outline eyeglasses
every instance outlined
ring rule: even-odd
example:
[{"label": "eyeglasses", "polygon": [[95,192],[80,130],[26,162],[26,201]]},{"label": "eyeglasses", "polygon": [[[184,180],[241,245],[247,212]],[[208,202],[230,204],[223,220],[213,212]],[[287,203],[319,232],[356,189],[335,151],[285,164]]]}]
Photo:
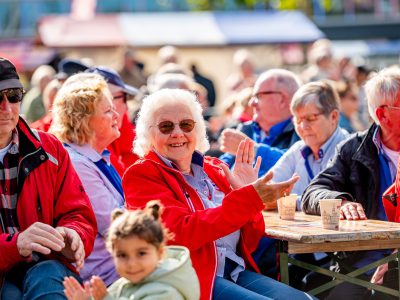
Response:
[{"label": "eyeglasses", "polygon": [[305,121],[308,123],[316,122],[315,121],[319,118],[317,117],[324,114],[322,113],[314,113],[316,114],[312,114],[302,117],[294,117],[294,122],[298,125]]},{"label": "eyeglasses", "polygon": [[13,103],[14,104],[22,101],[23,96],[24,92],[22,89],[18,88],[10,88],[12,89],[8,89],[0,91],[0,92],[2,96],[0,99],[0,102],[3,101],[4,97],[5,95],[9,103]]},{"label": "eyeglasses", "polygon": [[277,94],[283,95],[284,94],[280,91],[263,91],[256,93],[253,97],[258,100],[259,100],[260,96],[264,95],[268,95]]},{"label": "eyeglasses", "polygon": [[[174,123],[171,121],[166,121],[160,122],[157,126],[159,130],[162,134],[170,134],[174,131],[175,125],[178,125],[181,130],[186,133],[187,133],[191,132],[194,128],[196,122],[194,120],[190,119],[184,119],[178,123]],[[153,127],[155,126],[150,126]]]},{"label": "eyeglasses", "polygon": [[113,96],[113,100],[121,100],[119,99],[124,100],[122,101],[126,103],[127,101],[127,95],[124,93],[119,95]]}]

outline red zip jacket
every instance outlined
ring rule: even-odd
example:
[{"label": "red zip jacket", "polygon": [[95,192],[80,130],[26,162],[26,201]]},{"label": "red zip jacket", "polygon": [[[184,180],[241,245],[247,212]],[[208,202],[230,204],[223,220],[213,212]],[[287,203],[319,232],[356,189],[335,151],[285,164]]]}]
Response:
[{"label": "red zip jacket", "polygon": [[[68,154],[60,142],[52,135],[42,132],[32,132],[26,123],[20,118],[17,127],[19,135],[19,149],[21,157],[18,168],[18,189],[17,214],[21,232],[37,221],[52,225],[53,227],[62,226],[74,229],[79,235],[83,241],[86,257],[92,250],[97,228],[95,217],[91,205],[80,180],[72,165]],[[20,256],[16,244],[18,233],[12,236],[3,232],[0,225],[0,281],[4,274],[20,262],[30,260]],[[59,260],[75,271],[73,265],[67,262],[66,258],[55,252],[46,258]]]},{"label": "red zip jacket", "polygon": [[388,220],[389,221],[396,222],[400,222],[400,159],[397,168],[397,172],[395,182],[384,192],[383,197],[383,203]]},{"label": "red zip jacket", "polygon": [[264,206],[253,186],[249,185],[234,191],[231,188],[220,166],[222,162],[215,158],[205,157],[204,164],[204,170],[209,177],[225,195],[222,205],[216,208],[205,209],[201,199],[197,193],[185,180],[180,172],[165,165],[154,152],[150,152],[145,158],[138,161],[126,171],[122,183],[125,194],[126,204],[129,209],[143,208],[149,200],[159,199],[163,205],[162,221],[174,236],[173,240],[169,241],[170,244],[186,246],[190,250],[192,262],[200,281],[201,299],[211,299],[217,265],[217,253],[215,241],[241,228],[241,237],[237,253],[242,256],[246,263],[246,268],[260,272],[250,254],[257,248],[260,239],[264,234],[264,221],[261,212]]},{"label": "red zip jacket", "polygon": [[107,147],[111,154],[110,159],[112,164],[115,168],[121,177],[122,177],[126,169],[135,162],[139,158],[136,154],[132,152],[134,137],[135,139],[135,126],[130,122],[127,113],[123,116],[121,128],[119,128],[120,133],[120,137],[114,141]]}]

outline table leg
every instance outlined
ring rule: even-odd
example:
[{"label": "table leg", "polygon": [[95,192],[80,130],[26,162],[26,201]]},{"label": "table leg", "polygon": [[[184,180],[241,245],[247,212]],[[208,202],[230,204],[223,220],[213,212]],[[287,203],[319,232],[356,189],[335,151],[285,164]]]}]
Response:
[{"label": "table leg", "polygon": [[399,288],[399,293],[398,297],[400,300],[400,253],[398,248],[397,250],[397,254],[396,258],[398,265],[398,272]]},{"label": "table leg", "polygon": [[288,261],[287,242],[285,241],[280,240],[278,244],[279,246],[280,264],[280,268],[281,282],[286,284],[289,285],[289,280]]}]

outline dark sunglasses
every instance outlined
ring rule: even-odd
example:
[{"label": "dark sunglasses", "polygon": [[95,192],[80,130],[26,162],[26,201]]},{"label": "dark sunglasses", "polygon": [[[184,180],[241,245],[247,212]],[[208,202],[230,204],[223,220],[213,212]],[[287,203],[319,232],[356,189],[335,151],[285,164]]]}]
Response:
[{"label": "dark sunglasses", "polygon": [[166,121],[160,122],[157,126],[159,130],[162,134],[170,134],[174,131],[175,125],[179,125],[179,127],[183,132],[187,133],[191,132],[194,128],[196,122],[194,120],[190,119],[186,119],[184,120],[183,120],[178,123],[174,123],[171,121]]},{"label": "dark sunglasses", "polygon": [[122,99],[125,104],[127,101],[127,95],[128,94],[124,93],[117,96],[115,96],[114,95],[113,100],[118,100]]},{"label": "dark sunglasses", "polygon": [[14,104],[22,101],[23,96],[24,92],[22,89],[18,88],[10,88],[12,89],[8,89],[0,91],[1,95],[0,102],[3,101],[5,95],[8,100],[9,103],[13,103]]}]

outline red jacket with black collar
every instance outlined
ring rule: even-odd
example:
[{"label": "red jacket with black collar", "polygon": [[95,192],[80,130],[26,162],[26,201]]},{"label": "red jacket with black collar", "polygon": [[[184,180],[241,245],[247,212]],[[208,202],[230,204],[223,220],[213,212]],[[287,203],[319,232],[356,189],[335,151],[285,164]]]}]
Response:
[{"label": "red jacket with black collar", "polygon": [[[21,117],[17,125],[19,137],[19,144],[20,160],[18,168],[18,187],[17,214],[20,232],[26,229],[35,222],[40,222],[48,224],[54,227],[62,226],[74,229],[80,236],[84,245],[85,255],[88,256],[92,250],[97,228],[96,222],[92,207],[79,178],[72,165],[68,154],[61,143],[52,135],[42,132],[33,132]],[[20,262],[30,260],[20,256],[16,245],[18,234],[12,235],[4,233],[0,225],[0,278]],[[71,270],[75,270],[74,266],[67,261],[60,253],[52,253],[45,258],[59,260],[68,266]]]},{"label": "red jacket with black collar", "polygon": [[178,171],[165,165],[154,152],[150,152],[145,158],[138,161],[128,169],[123,178],[122,182],[126,200],[126,204],[129,209],[143,208],[149,200],[159,199],[164,207],[161,218],[164,224],[175,237],[168,243],[186,246],[190,250],[192,262],[200,281],[201,299],[211,299],[217,265],[217,253],[215,241],[239,229],[241,230],[241,236],[238,248],[238,254],[242,256],[246,263],[246,268],[259,271],[250,254],[257,248],[260,239],[264,234],[265,227],[262,212],[264,205],[252,185],[243,187],[233,192],[220,166],[222,162],[215,158],[205,157],[204,162],[204,171],[216,185],[225,195],[222,205],[216,208],[206,209],[201,199],[195,190],[185,180],[182,174]]}]

